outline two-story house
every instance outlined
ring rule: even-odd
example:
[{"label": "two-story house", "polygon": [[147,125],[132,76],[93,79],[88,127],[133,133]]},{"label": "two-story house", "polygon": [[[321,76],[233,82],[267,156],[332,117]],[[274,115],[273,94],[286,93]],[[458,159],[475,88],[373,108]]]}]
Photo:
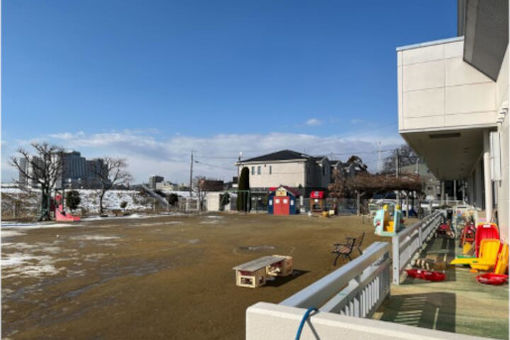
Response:
[{"label": "two-story house", "polygon": [[308,196],[312,190],[327,190],[327,187],[331,180],[331,166],[327,157],[315,157],[301,153],[289,150],[283,150],[272,153],[236,162],[238,169],[238,174],[240,174],[242,168],[247,167],[250,171],[250,185],[252,192],[268,193],[269,188],[284,185],[296,189],[303,195]]}]

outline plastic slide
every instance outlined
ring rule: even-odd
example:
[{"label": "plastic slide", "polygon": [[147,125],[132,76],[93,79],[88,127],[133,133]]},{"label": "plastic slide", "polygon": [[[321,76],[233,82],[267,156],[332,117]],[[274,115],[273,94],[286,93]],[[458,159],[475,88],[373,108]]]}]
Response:
[{"label": "plastic slide", "polygon": [[481,241],[485,239],[499,239],[499,231],[497,225],[494,223],[479,223],[476,229],[475,240],[475,254],[478,258],[479,254],[481,245]]},{"label": "plastic slide", "polygon": [[494,273],[497,274],[504,274],[507,270],[509,262],[509,246],[508,244],[504,244],[501,248],[497,261],[495,265]]},{"label": "plastic slide", "polygon": [[[481,246],[480,257],[468,256],[464,256],[462,255],[455,258],[450,264],[455,265],[471,265],[472,269],[485,270],[489,269],[482,269],[489,266],[489,268],[494,266],[499,252],[500,244],[499,239],[485,239],[481,241]],[[472,266],[475,265],[475,267]]]},{"label": "plastic slide", "polygon": [[61,205],[60,204],[56,210],[55,208],[55,217],[56,221],[80,221],[80,217],[69,214],[68,214],[64,211],[63,210],[63,206]]},{"label": "plastic slide", "polygon": [[497,239],[485,239],[481,241],[480,254],[479,258],[472,263],[470,265],[472,269],[487,271],[492,269],[495,266],[501,246],[501,242]]}]

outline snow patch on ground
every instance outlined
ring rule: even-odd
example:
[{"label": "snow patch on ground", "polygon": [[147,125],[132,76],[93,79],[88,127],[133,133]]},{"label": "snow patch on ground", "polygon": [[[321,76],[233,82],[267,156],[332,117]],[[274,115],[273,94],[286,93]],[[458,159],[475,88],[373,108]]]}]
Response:
[{"label": "snow patch on ground", "polygon": [[209,221],[203,221],[199,223],[201,224],[217,224],[220,222],[217,220],[211,220]]},{"label": "snow patch on ground", "polygon": [[69,238],[73,240],[96,241],[101,241],[118,239],[121,238],[117,236],[113,236],[93,235],[82,235],[80,236],[74,236]]},{"label": "snow patch on ground", "polygon": [[52,257],[47,255],[36,256],[32,254],[20,253],[13,253],[7,254],[3,253],[1,264],[2,270],[2,278],[19,277],[37,277],[41,275],[54,275],[59,273],[63,268],[58,269],[53,265],[54,261]]},{"label": "snow patch on ground", "polygon": [[76,226],[75,224],[57,223],[49,223],[39,222],[37,223],[24,224],[18,223],[2,223],[1,228],[2,226],[2,235],[4,229],[19,229],[17,230],[25,229],[29,230],[32,229],[53,228],[62,228]]},{"label": "snow patch on ground", "polygon": [[[18,231],[10,230],[3,230],[2,228],[1,233],[1,237],[11,237],[25,235],[25,234]],[[5,243],[4,244],[5,246]]]}]

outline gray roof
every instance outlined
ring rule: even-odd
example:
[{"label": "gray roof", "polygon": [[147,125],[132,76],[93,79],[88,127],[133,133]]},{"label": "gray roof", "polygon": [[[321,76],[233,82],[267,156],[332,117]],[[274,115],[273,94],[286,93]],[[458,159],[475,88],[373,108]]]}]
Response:
[{"label": "gray roof", "polygon": [[252,162],[275,161],[288,160],[305,159],[312,159],[316,158],[303,153],[296,152],[291,150],[282,150],[276,152],[256,157],[239,161],[242,162]]}]

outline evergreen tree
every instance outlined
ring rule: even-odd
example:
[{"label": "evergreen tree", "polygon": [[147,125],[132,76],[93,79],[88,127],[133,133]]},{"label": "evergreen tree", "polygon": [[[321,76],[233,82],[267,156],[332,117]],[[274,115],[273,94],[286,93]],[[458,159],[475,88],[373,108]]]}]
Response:
[{"label": "evergreen tree", "polygon": [[249,176],[249,169],[245,166],[241,171],[238,184],[238,191],[239,189],[237,200],[237,210],[246,212],[250,211],[251,207],[251,199],[249,189],[250,191]]},{"label": "evergreen tree", "polygon": [[78,191],[74,190],[66,192],[66,205],[69,209],[74,210],[77,208],[81,201],[80,195]]}]

